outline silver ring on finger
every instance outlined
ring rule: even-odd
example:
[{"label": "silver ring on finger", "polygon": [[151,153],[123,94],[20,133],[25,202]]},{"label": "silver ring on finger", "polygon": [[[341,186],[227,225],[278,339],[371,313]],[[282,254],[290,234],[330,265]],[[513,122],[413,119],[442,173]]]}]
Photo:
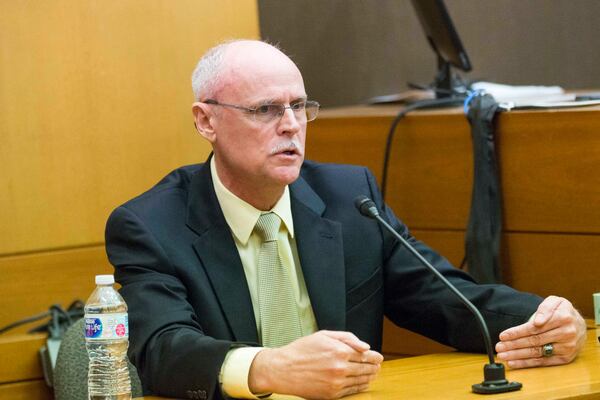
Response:
[{"label": "silver ring on finger", "polygon": [[547,344],[544,344],[541,349],[542,356],[545,357],[550,357],[553,355],[554,349],[552,342]]}]

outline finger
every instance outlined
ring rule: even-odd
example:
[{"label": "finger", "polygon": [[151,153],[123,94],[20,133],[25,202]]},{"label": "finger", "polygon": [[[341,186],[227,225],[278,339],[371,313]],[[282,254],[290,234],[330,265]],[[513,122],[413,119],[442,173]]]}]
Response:
[{"label": "finger", "polygon": [[361,387],[364,391],[368,388],[370,381],[369,376],[359,376],[355,377],[348,377],[345,384],[344,388],[352,388],[356,391],[360,391]]},{"label": "finger", "polygon": [[562,312],[570,315],[571,304],[566,299],[555,296],[549,296],[539,305],[536,312],[531,320],[523,324],[507,329],[500,333],[500,340],[506,341],[528,336],[542,332],[556,327],[561,325],[561,318],[558,318]]},{"label": "finger", "polygon": [[578,330],[581,324],[579,314],[568,300],[554,296],[550,296],[547,304],[550,308],[553,304],[558,306],[550,312],[548,308],[544,309],[547,316],[551,312],[550,319],[543,325],[536,326],[533,320],[526,323],[506,330],[500,334],[501,341],[508,341],[549,331],[556,328],[566,329],[566,336],[569,336],[568,331],[574,328]]},{"label": "finger", "polygon": [[542,357],[526,359],[509,361],[507,363],[508,367],[512,369],[517,369],[537,367],[559,365],[564,364],[569,362],[570,360],[562,357],[556,356],[551,357]]},{"label": "finger", "polygon": [[501,341],[510,341],[529,336],[538,333],[538,328],[534,325],[532,321],[525,322],[526,323],[509,328],[500,333],[499,337]]},{"label": "finger", "polygon": [[563,298],[555,296],[549,296],[540,304],[536,312],[535,316],[533,320],[534,325],[539,327],[545,324],[552,319],[555,312],[566,300]]},{"label": "finger", "polygon": [[495,348],[498,353],[519,349],[534,348],[538,348],[547,343],[553,343],[562,341],[565,336],[564,329],[557,328],[550,331],[518,338],[513,340],[505,340],[497,343]]},{"label": "finger", "polygon": [[366,391],[369,387],[369,386],[368,382],[367,384],[358,385],[354,386],[349,386],[345,388],[340,392],[339,397],[342,397],[362,392]]},{"label": "finger", "polygon": [[384,358],[381,354],[375,351],[370,350],[360,353],[356,353],[352,354],[349,360],[356,363],[381,364]]},{"label": "finger", "polygon": [[348,364],[347,372],[347,376],[350,377],[371,376],[375,376],[379,372],[380,368],[380,364],[358,363],[352,362]]},{"label": "finger", "polygon": [[[543,357],[543,346],[537,346],[535,347],[531,347],[523,348],[501,352],[498,353],[497,356],[500,360],[505,361],[519,360],[526,359],[539,358]],[[566,355],[569,351],[568,349],[570,346],[557,343],[553,343],[553,352],[551,357]]]},{"label": "finger", "polygon": [[542,352],[541,347],[533,348],[535,347],[526,348],[522,349],[501,352],[497,354],[498,359],[505,362],[510,361],[530,359],[536,359],[542,357]]},{"label": "finger", "polygon": [[334,331],[322,330],[321,333],[331,338],[341,341],[355,350],[359,352],[364,352],[370,349],[370,345],[367,343],[362,341],[357,337],[353,334],[349,332],[339,331]]},{"label": "finger", "polygon": [[507,329],[500,333],[499,337],[502,342],[512,341],[521,338],[525,338],[545,332],[558,327],[562,324],[557,318],[553,320],[549,320],[547,324],[539,326],[536,326],[532,320],[520,325]]},{"label": "finger", "polygon": [[[563,329],[564,332],[558,340],[549,340],[548,343],[552,343],[553,347],[553,354],[549,357],[544,357],[553,359],[552,365],[556,365],[570,362],[574,360],[583,346],[585,335],[579,335],[575,330]],[[541,357],[543,352],[543,346],[532,347],[499,351],[497,355],[500,360],[507,361],[517,361],[525,359],[532,359]],[[528,364],[520,367],[526,367],[530,364]]]},{"label": "finger", "polygon": [[356,364],[356,362],[353,366],[349,367],[347,371],[348,375],[346,377],[348,384],[356,385],[370,382],[377,377],[377,375],[379,372],[379,368],[377,365],[369,364]]}]

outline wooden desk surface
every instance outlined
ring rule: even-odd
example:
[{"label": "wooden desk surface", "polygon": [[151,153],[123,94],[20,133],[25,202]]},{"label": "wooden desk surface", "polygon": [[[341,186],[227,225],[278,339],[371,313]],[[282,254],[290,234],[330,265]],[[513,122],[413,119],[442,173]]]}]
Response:
[{"label": "wooden desk surface", "polygon": [[[446,353],[406,358],[384,362],[380,375],[367,392],[344,398],[350,400],[415,399],[483,399],[482,395],[471,394],[471,385],[483,381],[483,366],[487,361],[487,357],[480,354]],[[494,395],[493,400],[510,399],[600,399],[600,344],[597,338],[600,334],[600,328],[589,326],[586,345],[579,357],[573,363],[561,366],[507,371],[507,379],[521,382],[524,388],[520,391]],[[274,395],[270,399],[285,400],[298,399],[298,397]],[[158,400],[162,398],[146,396],[144,400]]]}]

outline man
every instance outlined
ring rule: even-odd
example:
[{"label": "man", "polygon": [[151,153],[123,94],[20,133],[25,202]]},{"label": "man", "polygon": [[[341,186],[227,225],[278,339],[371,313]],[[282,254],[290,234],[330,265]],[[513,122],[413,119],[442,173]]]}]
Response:
[{"label": "man", "polygon": [[[131,336],[130,356],[141,377],[145,392],[174,397],[208,398],[265,396],[274,392],[313,398],[335,398],[366,390],[380,369],[382,320],[385,313],[393,322],[465,351],[483,351],[482,339],[473,317],[436,278],[373,221],[359,216],[352,199],[361,194],[373,198],[384,217],[479,308],[489,324],[499,357],[514,368],[570,363],[582,346],[585,330],[583,320],[567,300],[553,296],[544,300],[500,285],[478,285],[426,246],[410,236],[407,229],[382,202],[373,176],[364,168],[303,161],[307,122],[315,117],[319,106],[307,99],[302,77],[294,63],[278,49],[259,41],[233,41],[214,47],[201,59],[193,75],[195,102],[192,107],[196,129],[212,145],[213,154],[205,164],[183,167],[171,173],[149,191],[115,210],[109,219],[106,236],[108,254],[129,307]],[[544,357],[542,345],[552,344],[553,352]],[[265,233],[268,226],[275,227],[270,237]]]}]

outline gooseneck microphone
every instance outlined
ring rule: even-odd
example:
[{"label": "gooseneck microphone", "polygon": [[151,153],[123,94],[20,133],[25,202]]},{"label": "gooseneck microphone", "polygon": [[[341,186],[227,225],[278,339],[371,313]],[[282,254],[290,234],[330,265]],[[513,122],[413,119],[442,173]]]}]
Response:
[{"label": "gooseneck microphone", "polygon": [[372,200],[365,196],[359,196],[355,199],[354,204],[361,214],[377,221],[383,226],[412,254],[427,268],[441,280],[447,288],[455,294],[460,300],[475,316],[483,336],[489,360],[489,363],[484,366],[484,381],[480,383],[472,385],[472,391],[476,393],[487,394],[499,393],[519,390],[522,388],[522,384],[518,382],[509,382],[505,377],[504,364],[495,362],[489,331],[484,319],[478,309],[451,283],[437,270],[405,239],[399,234],[381,217],[375,204]]}]

